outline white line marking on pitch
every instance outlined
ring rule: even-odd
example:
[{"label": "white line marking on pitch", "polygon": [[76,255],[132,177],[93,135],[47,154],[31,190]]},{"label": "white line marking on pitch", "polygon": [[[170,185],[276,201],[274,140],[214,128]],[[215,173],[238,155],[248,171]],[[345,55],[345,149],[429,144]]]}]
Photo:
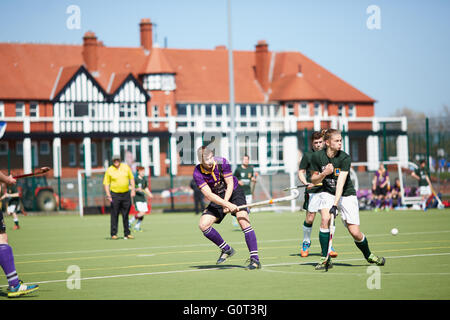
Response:
[{"label": "white line marking on pitch", "polygon": [[[200,269],[190,269],[169,271],[153,272],[145,273],[123,274],[114,275],[106,276],[101,276],[81,278],[80,280],[95,280],[117,278],[127,277],[144,276],[156,275],[171,274],[182,273],[195,272],[206,271],[223,270],[223,267],[212,267],[214,268]],[[288,265],[305,265],[305,263],[297,263],[290,263],[270,264],[263,266],[262,270],[270,272],[277,272],[305,274],[325,274],[322,272],[288,272],[284,271],[268,270],[264,268],[271,267],[281,266]],[[400,258],[404,258],[423,257],[445,255],[450,255],[450,252],[446,253],[422,254],[399,256],[395,256],[385,257],[391,259]],[[449,275],[450,273],[381,273],[386,276],[393,275]],[[68,279],[63,279],[61,280],[52,280],[36,282],[31,282],[34,284],[40,284],[53,283],[66,282]],[[336,262],[366,260],[362,258],[355,258],[353,259],[345,259],[333,260]],[[330,272],[330,274],[335,274],[356,275],[358,276],[362,274],[354,274]],[[1,285],[0,288],[9,286],[7,285]],[[234,269],[231,266],[230,269]]]},{"label": "white line marking on pitch", "polygon": [[[50,255],[67,254],[87,253],[110,252],[119,251],[141,250],[162,249],[179,248],[198,247],[202,247],[211,246],[211,243],[202,243],[198,244],[175,245],[167,246],[155,246],[151,247],[131,248],[120,248],[106,249],[86,250],[72,251],[50,252],[33,253],[23,254],[15,254],[15,257],[30,256]],[[449,233],[450,230],[445,230],[443,231],[417,232],[401,233],[402,236],[405,235],[434,234],[443,233]],[[258,240],[258,243],[273,243],[280,242],[299,241],[299,238],[293,238],[289,239],[267,240]],[[367,234],[368,238],[375,237],[392,236],[387,232],[382,234]],[[350,238],[349,234],[344,236],[336,236],[335,239],[342,238]],[[230,244],[246,244],[242,241],[240,242],[227,242]]]}]

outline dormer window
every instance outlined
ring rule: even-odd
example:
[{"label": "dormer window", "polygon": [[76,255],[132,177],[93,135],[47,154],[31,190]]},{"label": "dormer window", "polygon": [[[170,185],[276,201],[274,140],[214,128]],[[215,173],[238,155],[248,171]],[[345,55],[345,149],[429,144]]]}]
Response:
[{"label": "dormer window", "polygon": [[175,80],[175,76],[172,74],[153,74],[149,75],[145,75],[143,81],[143,87],[147,90],[155,90],[168,91],[172,91],[176,89]]}]

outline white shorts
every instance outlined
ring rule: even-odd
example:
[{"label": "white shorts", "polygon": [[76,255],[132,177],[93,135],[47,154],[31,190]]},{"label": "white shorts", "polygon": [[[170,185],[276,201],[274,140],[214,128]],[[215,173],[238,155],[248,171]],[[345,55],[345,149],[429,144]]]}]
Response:
[{"label": "white shorts", "polygon": [[[359,207],[358,202],[356,195],[341,197],[337,207],[341,214],[341,218],[344,224],[351,224],[360,225],[359,211]],[[334,204],[335,196],[330,194],[326,192],[321,192],[324,208],[331,208]]]},{"label": "white shorts", "polygon": [[18,209],[18,205],[14,204],[10,205],[7,208],[7,212],[10,213],[14,213],[18,212],[16,210]]},{"label": "white shorts", "polygon": [[420,186],[419,189],[420,195],[423,196],[431,195],[432,193],[430,186],[429,185],[427,186]]},{"label": "white shorts", "polygon": [[322,196],[320,195],[323,193],[310,193],[309,196],[308,212],[313,213],[318,212],[322,209],[325,208],[324,203],[322,200]]},{"label": "white shorts", "polygon": [[139,212],[146,212],[144,213],[148,212],[148,206],[146,202],[136,202],[136,210]]}]

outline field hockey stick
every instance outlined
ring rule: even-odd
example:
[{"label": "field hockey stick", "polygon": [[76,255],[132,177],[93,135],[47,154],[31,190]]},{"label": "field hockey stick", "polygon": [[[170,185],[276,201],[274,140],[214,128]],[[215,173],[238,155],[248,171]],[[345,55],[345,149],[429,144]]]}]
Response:
[{"label": "field hockey stick", "polygon": [[330,261],[330,255],[332,246],[332,242],[335,231],[335,218],[334,214],[331,214],[330,223],[330,233],[328,247],[327,255],[326,257],[325,272],[329,271],[328,270],[329,265]]},{"label": "field hockey stick", "polygon": [[[301,184],[303,185],[298,185],[296,186],[283,189],[283,191],[288,191],[297,189],[302,188],[306,188],[310,185],[308,184]],[[321,186],[324,184],[320,183],[312,186],[313,187],[317,186]]]},{"label": "field hockey stick", "polygon": [[43,174],[47,172],[52,168],[49,167],[42,167],[38,169],[37,169],[32,173],[20,175],[14,176],[12,177],[15,179],[23,178],[28,177],[39,175]]},{"label": "field hockey stick", "polygon": [[445,208],[445,207],[435,191],[431,185],[430,184],[430,188],[435,199],[437,200],[438,204],[438,208],[441,209]]},{"label": "field hockey stick", "polygon": [[238,206],[238,211],[239,211],[246,208],[250,208],[254,207],[259,206],[269,205],[281,202],[290,201],[295,199],[298,198],[299,194],[300,194],[298,190],[297,189],[293,189],[292,191],[291,189],[291,195],[283,197],[266,200],[249,204]]}]

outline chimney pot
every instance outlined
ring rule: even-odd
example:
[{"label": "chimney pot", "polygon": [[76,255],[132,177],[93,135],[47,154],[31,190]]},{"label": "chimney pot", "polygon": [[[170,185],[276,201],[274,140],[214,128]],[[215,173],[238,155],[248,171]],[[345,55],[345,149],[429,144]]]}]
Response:
[{"label": "chimney pot", "polygon": [[83,51],[82,53],[84,62],[88,70],[91,72],[97,71],[98,58],[98,54],[97,51],[98,45],[97,38],[94,32],[90,31],[89,31],[84,34],[83,41]]},{"label": "chimney pot", "polygon": [[270,55],[268,49],[268,45],[265,40],[260,40],[255,47],[255,68],[256,78],[265,93],[269,88],[269,77]]},{"label": "chimney pot", "polygon": [[142,49],[150,51],[152,48],[152,24],[150,19],[148,18],[142,18],[140,22],[140,42]]}]

